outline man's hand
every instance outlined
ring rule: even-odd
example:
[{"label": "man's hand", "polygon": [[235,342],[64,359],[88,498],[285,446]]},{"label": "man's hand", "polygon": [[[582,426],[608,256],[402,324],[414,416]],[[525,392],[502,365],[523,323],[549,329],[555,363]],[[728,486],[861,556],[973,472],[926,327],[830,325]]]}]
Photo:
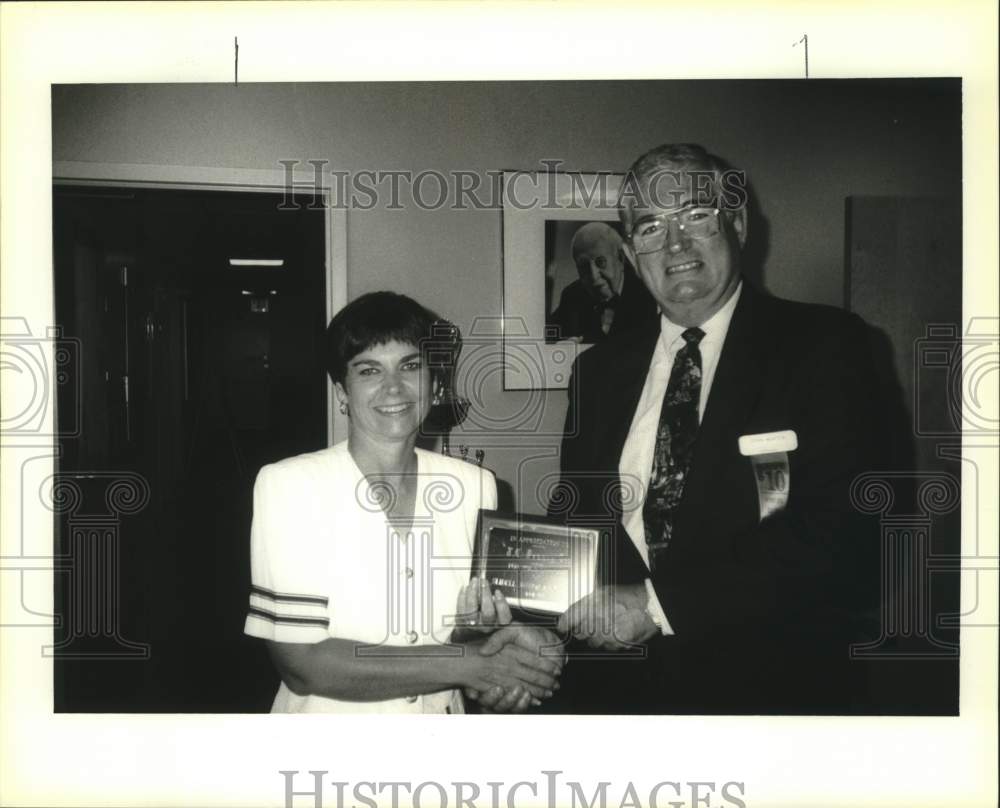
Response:
[{"label": "man's hand", "polygon": [[[566,660],[562,639],[547,629],[537,626],[510,625],[496,631],[479,648],[480,655],[489,656],[501,653],[511,653],[540,671],[559,677]],[[507,689],[493,687],[481,693],[467,688],[465,694],[469,699],[477,700],[484,709],[499,713],[523,713],[531,706],[541,705],[541,700],[522,687]]]},{"label": "man's hand", "polygon": [[648,594],[644,584],[619,586],[600,586],[592,593],[573,604],[559,619],[557,629],[562,633],[583,641],[593,648],[604,650],[621,650],[648,639],[657,633],[658,629],[646,610]]},{"label": "man's hand", "polygon": [[[504,694],[512,694],[516,689],[521,691],[516,698],[517,704],[525,708],[532,699],[550,698],[558,687],[558,676],[561,668],[559,664],[539,657],[536,653],[511,642],[503,645],[495,653],[486,654],[478,653],[485,643],[469,643],[465,647],[474,652],[462,660],[462,681],[466,693],[476,698],[479,693],[495,691],[498,687]],[[529,699],[525,699],[523,691],[528,691]]]},{"label": "man's hand", "polygon": [[466,697],[478,702],[485,712],[498,713],[526,713],[531,706],[539,706],[542,702],[521,686],[517,686],[507,691],[496,685],[483,693],[466,688],[465,693]]}]

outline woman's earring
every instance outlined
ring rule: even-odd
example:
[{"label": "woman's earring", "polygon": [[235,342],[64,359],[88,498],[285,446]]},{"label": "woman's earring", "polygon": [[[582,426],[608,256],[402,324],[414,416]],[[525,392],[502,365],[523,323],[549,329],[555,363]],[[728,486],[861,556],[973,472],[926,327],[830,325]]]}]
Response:
[{"label": "woman's earring", "polygon": [[347,401],[341,401],[339,406],[339,410],[342,415],[348,415],[349,408]]}]

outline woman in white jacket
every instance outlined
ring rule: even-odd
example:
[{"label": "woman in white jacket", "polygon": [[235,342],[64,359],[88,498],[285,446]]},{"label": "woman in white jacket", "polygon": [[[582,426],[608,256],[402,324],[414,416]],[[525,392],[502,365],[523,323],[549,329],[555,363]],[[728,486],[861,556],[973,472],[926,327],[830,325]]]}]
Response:
[{"label": "woman in white jacket", "polygon": [[[363,295],[338,313],[327,328],[328,366],[340,408],[349,420],[348,440],[327,449],[290,458],[262,468],[255,484],[252,532],[252,588],[245,632],[265,640],[282,680],[272,712],[463,712],[461,690],[492,695],[484,701],[517,712],[553,693],[562,660],[538,653],[538,646],[554,639],[538,629],[504,627],[507,642],[493,641],[480,653],[486,627],[509,623],[511,614],[501,596],[481,591],[477,580],[468,585],[476,523],[480,508],[496,508],[496,483],[492,474],[473,464],[416,448],[417,433],[441,390],[441,368],[429,362],[428,351],[438,317],[411,299],[388,291]],[[455,629],[463,621],[480,628]]]}]

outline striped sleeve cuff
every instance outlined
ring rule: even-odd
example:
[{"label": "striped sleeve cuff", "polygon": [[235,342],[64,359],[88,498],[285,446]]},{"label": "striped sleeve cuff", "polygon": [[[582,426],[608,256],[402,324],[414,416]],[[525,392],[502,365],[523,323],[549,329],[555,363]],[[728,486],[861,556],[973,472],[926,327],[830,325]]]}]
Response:
[{"label": "striped sleeve cuff", "polygon": [[248,612],[244,630],[247,635],[278,642],[313,643],[329,638],[328,598],[320,596],[277,592],[254,584],[251,588]]}]

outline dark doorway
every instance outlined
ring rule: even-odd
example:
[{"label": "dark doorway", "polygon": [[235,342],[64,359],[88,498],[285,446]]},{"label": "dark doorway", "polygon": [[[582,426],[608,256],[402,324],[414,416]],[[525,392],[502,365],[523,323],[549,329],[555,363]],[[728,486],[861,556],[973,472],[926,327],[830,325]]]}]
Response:
[{"label": "dark doorway", "polygon": [[[65,566],[56,577],[55,710],[74,712],[246,712],[268,709],[278,681],[260,642],[242,635],[250,579],[249,536],[253,482],[261,465],[327,445],[326,385],[321,348],[325,320],[324,215],[319,203],[300,195],[297,210],[280,209],[281,196],[267,193],[56,186],[53,207],[56,319],[66,337],[78,341],[79,361],[72,366],[74,401],[60,400],[59,419],[79,417],[78,436],[61,441],[58,479],[74,495],[56,516],[56,552]],[[231,259],[267,259],[272,265],[233,266]]]}]

